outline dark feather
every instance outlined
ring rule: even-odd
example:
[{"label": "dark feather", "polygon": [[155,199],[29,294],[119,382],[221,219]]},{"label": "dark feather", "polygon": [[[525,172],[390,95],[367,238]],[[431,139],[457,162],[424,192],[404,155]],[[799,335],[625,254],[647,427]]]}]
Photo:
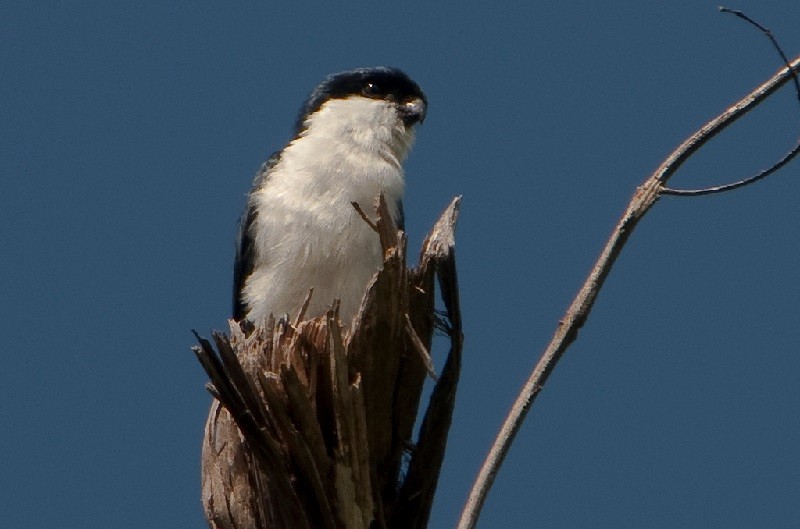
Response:
[{"label": "dark feather", "polygon": [[243,299],[243,291],[246,279],[251,275],[254,269],[256,258],[256,251],[254,237],[252,232],[257,216],[257,212],[252,199],[252,193],[262,185],[269,177],[269,173],[279,159],[279,153],[275,153],[264,163],[254,179],[253,187],[249,195],[245,212],[240,220],[235,246],[233,285],[233,319],[240,322],[248,311]]},{"label": "dark feather", "polygon": [[405,219],[404,210],[402,200],[397,200],[397,206],[398,214],[395,220],[396,226],[401,230],[405,231],[405,223],[404,225]]},{"label": "dark feather", "polygon": [[427,104],[427,100],[418,84],[397,68],[379,67],[355,69],[330,75],[312,92],[302,107],[295,125],[295,137],[299,136],[304,129],[306,119],[322,107],[324,103],[332,99],[341,99],[354,95],[362,95],[366,97],[396,101],[401,101],[411,97],[419,97]]}]

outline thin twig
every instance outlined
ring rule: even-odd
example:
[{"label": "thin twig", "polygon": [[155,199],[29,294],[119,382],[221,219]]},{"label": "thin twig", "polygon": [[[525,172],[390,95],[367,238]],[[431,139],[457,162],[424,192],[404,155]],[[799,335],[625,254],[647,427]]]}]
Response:
[{"label": "thin twig", "polygon": [[415,331],[412,323],[408,314],[405,314],[405,329],[409,339],[413,348],[418,354],[424,365],[428,374],[433,381],[438,381],[433,362],[429,352]]},{"label": "thin twig", "polygon": [[710,121],[683,142],[661,165],[654,174],[662,184],[666,184],[667,181],[688,158],[724,129],[745,115],[770,96],[792,78],[794,72],[800,69],[800,57],[796,57],[788,66],[782,68],[767,81],[715,118]]},{"label": "thin twig", "polygon": [[[719,6],[719,10],[720,12],[732,14],[746,21],[761,31],[771,42],[773,46],[779,54],[784,64],[788,66],[789,64],[789,59],[778,42],[771,30],[751,18],[741,11],[728,8],[724,6]],[[800,82],[797,75],[793,73],[793,79],[795,86],[798,99],[800,102]]]},{"label": "thin twig", "polygon": [[375,222],[373,222],[356,201],[351,202],[352,206],[361,217],[376,233],[380,233],[380,232]]},{"label": "thin twig", "polygon": [[800,140],[798,144],[780,160],[768,169],[764,170],[753,176],[739,181],[723,185],[699,189],[682,189],[662,188],[661,193],[665,195],[682,196],[700,196],[719,193],[746,186],[767,177],[784,166],[797,156],[800,152]]},{"label": "thin twig", "polygon": [[533,402],[563,354],[574,341],[587,318],[602,286],[621,251],[637,224],[659,197],[664,185],[685,161],[715,135],[754,108],[792,78],[792,69],[800,68],[800,56],[740,101],[709,122],[682,143],[637,190],[623,215],[617,224],[583,286],[559,323],[551,340],[517,398],[504,422],[472,488],[458,525],[458,529],[473,529],[494,479]]},{"label": "thin twig", "polygon": [[[791,161],[800,151],[800,141],[796,146],[783,158],[770,167],[750,177],[728,184],[699,189],[674,189],[665,187],[661,194],[677,196],[701,196],[733,190],[756,182],[770,175]],[[770,30],[740,11],[720,6],[719,11],[729,13],[741,18],[754,26],[769,38],[773,46],[780,56],[786,66],[790,69],[798,101],[800,101],[800,81],[796,72],[792,69],[788,58]]]}]

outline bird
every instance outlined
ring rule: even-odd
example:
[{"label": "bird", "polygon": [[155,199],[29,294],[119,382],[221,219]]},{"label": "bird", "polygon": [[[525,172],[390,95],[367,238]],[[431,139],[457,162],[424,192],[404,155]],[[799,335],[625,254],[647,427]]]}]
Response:
[{"label": "bird", "polygon": [[305,317],[323,316],[338,299],[340,320],[346,322],[356,314],[368,283],[382,263],[382,251],[378,235],[353,207],[356,202],[363,212],[370,212],[378,196],[383,193],[394,221],[401,229],[404,223],[402,200],[405,187],[404,162],[414,142],[416,127],[425,120],[428,102],[419,85],[400,69],[388,67],[371,67],[354,69],[329,75],[313,90],[300,109],[292,139],[279,151],[271,155],[256,174],[240,223],[235,248],[233,288],[233,320],[262,324],[269,316],[282,317],[297,313],[312,291]]}]

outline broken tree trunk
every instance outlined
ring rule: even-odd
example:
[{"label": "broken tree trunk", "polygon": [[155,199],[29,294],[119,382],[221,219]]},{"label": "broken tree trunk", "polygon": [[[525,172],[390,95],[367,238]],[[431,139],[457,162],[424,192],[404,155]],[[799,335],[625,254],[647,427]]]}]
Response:
[{"label": "broken tree trunk", "polygon": [[[350,329],[343,329],[334,306],[325,317],[304,321],[276,326],[272,320],[254,329],[230,321],[230,337],[214,332],[214,345],[198,336],[200,345],[193,348],[211,380],[208,388],[214,396],[203,441],[202,469],[204,510],[212,529],[353,529],[426,528],[449,431],[460,367],[462,338],[454,250],[454,232],[460,198],[454,199],[424,242],[417,268],[405,267],[406,237],[395,227],[381,196],[375,227],[384,250],[383,268],[374,276]],[[412,438],[425,377],[434,373],[429,353],[434,328],[442,329],[450,337],[451,347],[425,412],[416,442]],[[447,312],[443,319],[434,311],[436,277]]]}]

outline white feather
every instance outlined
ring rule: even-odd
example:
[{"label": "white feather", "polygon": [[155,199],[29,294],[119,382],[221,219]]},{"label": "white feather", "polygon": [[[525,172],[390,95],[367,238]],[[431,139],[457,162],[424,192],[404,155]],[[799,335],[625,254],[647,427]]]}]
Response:
[{"label": "white feather", "polygon": [[254,228],[256,252],[254,272],[246,279],[243,293],[250,321],[260,322],[269,315],[296,314],[313,286],[314,290],[307,317],[322,315],[336,298],[341,299],[340,314],[346,323],[357,311],[367,284],[382,262],[381,250],[377,234],[364,222],[351,205],[355,200],[368,215],[373,212],[375,199],[383,192],[395,218],[398,214],[397,205],[404,192],[403,162],[413,142],[413,128],[404,125],[394,104],[386,101],[355,96],[345,99],[334,99],[327,102],[305,121],[305,131],[285,148],[278,162],[253,196],[258,212]]}]

